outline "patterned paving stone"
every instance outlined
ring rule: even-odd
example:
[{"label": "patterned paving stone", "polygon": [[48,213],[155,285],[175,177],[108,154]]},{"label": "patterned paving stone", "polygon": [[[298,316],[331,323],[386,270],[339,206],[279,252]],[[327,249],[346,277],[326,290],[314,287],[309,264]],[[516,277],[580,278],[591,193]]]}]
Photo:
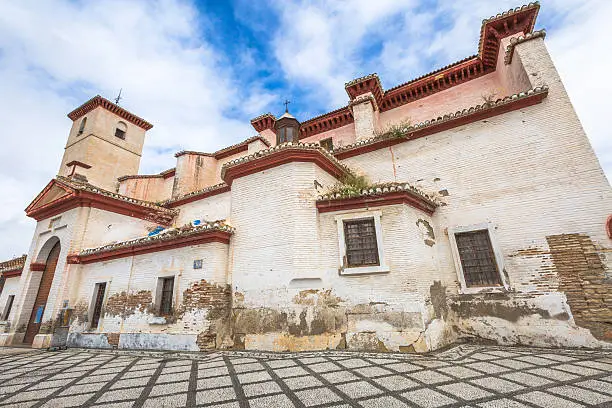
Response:
[{"label": "patterned paving stone", "polygon": [[46,402],[42,407],[47,408],[57,408],[80,407],[95,394],[91,393],[89,394],[83,394],[70,396],[60,397],[56,397]]},{"label": "patterned paving stone", "polygon": [[309,407],[332,402],[340,401],[343,399],[341,397],[329,389],[325,388],[317,388],[311,390],[303,391],[299,391],[295,393],[299,400],[305,405]]},{"label": "patterned paving stone", "polygon": [[493,395],[493,394],[478,387],[469,384],[463,383],[454,383],[436,387],[439,390],[441,390],[447,393],[465,400],[472,400],[484,398],[488,397]]},{"label": "patterned paving stone", "polygon": [[382,390],[372,385],[365,381],[359,381],[338,385],[337,388],[349,397],[353,399],[357,399],[376,395],[383,394]]},{"label": "patterned paving stone", "polygon": [[314,387],[323,385],[323,383],[317,379],[311,376],[304,376],[302,377],[295,377],[284,379],[283,378],[283,382],[292,390],[299,390],[305,388]]},{"label": "patterned paving stone", "polygon": [[276,395],[274,396],[262,397],[249,400],[250,407],[253,408],[291,408],[296,407],[287,396],[283,395]]},{"label": "patterned paving stone", "polygon": [[556,394],[556,395],[568,397],[588,404],[594,405],[601,404],[612,401],[612,396],[603,394],[573,386],[565,385],[566,386],[554,387],[549,389],[546,391]]},{"label": "patterned paving stone", "polygon": [[207,404],[236,399],[236,393],[232,387],[224,387],[226,388],[221,388],[202,391],[198,391],[196,394],[196,400],[197,404]]},{"label": "patterned paving stone", "polygon": [[200,379],[197,380],[197,390],[205,389],[216,388],[227,386],[232,386],[232,379],[228,376],[221,376],[219,377],[215,377]]},{"label": "patterned paving stone", "polygon": [[422,407],[429,408],[434,408],[441,407],[457,402],[453,399],[433,390],[424,388],[418,390],[407,392],[402,394],[402,396],[415,403]]},{"label": "patterned paving stone", "polygon": [[607,351],[535,349],[468,345],[461,345],[442,352],[427,355],[362,353],[335,351],[279,354],[252,352],[214,352],[205,355],[182,353],[111,351],[87,351],[72,350],[56,353],[33,351],[22,354],[7,354],[0,347],[0,407],[110,407],[114,408],[173,407],[257,408],[310,407],[334,408],[351,407],[393,408],[404,407],[498,408],[612,406],[612,353]]},{"label": "patterned paving stone", "polygon": [[391,376],[373,379],[373,381],[385,389],[391,391],[400,391],[413,388],[420,387],[419,383],[418,383],[407,378],[399,375]]},{"label": "patterned paving stone", "polygon": [[361,401],[358,404],[365,408],[406,408],[410,406],[403,402],[398,399],[391,396],[386,396],[382,397],[376,398]]},{"label": "patterned paving stone", "polygon": [[555,396],[541,391],[536,391],[525,394],[517,395],[516,398],[544,408],[556,407],[573,408],[582,408],[583,405],[570,401],[566,399]]},{"label": "patterned paving stone", "polygon": [[437,372],[432,370],[427,370],[411,373],[410,378],[415,379],[422,382],[426,384],[435,384],[453,380],[453,378],[443,374]]},{"label": "patterned paving stone", "polygon": [[268,381],[261,383],[247,384],[243,386],[244,394],[248,397],[260,396],[268,394],[280,393],[282,391],[279,385],[273,381]]}]

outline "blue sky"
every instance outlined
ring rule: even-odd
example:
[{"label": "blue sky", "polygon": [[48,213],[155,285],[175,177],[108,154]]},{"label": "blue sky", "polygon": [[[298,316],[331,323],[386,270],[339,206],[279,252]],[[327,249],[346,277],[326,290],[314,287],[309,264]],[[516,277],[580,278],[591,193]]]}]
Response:
[{"label": "blue sky", "polygon": [[[65,114],[97,93],[111,99],[123,88],[122,106],[156,125],[148,134],[140,170],[142,174],[157,172],[175,166],[174,152],[184,149],[212,151],[245,139],[255,134],[248,120],[265,112],[282,113],[284,99],[291,100],[290,109],[301,121],[347,104],[344,82],[376,71],[387,89],[440,67],[476,53],[482,19],[523,4],[514,0],[422,1],[417,0],[255,1],[124,0],[82,1],[58,0],[21,0],[17,2],[0,1],[0,114],[2,146],[0,150],[0,186],[4,211],[0,215],[0,259],[27,252],[34,224],[22,211],[57,171],[71,122]],[[599,158],[609,178],[612,173],[612,151],[607,123],[600,118],[609,116],[612,85],[605,78],[612,66],[606,29],[612,14],[612,2],[601,0],[543,0],[536,28],[547,28],[546,43]]]}]

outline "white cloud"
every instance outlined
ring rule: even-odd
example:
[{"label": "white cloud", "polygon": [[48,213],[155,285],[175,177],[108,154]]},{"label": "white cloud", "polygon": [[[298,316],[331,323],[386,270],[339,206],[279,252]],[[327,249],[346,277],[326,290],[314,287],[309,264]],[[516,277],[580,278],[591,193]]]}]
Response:
[{"label": "white cloud", "polygon": [[126,108],[152,122],[156,126],[149,132],[140,172],[155,172],[174,166],[175,162],[172,152],[182,148],[214,150],[246,138],[255,133],[248,122],[229,118],[223,112],[232,109],[242,115],[240,100],[246,98],[245,110],[250,114],[264,106],[273,95],[258,88],[242,90],[218,53],[201,37],[206,20],[187,2],[176,0],[137,2],[119,0],[100,2],[32,1],[0,2],[0,115],[2,147],[0,151],[0,190],[3,194],[0,221],[0,260],[27,251],[35,223],[24,216],[23,209],[57,172],[70,124],[65,114],[97,93],[111,98],[122,88]]}]

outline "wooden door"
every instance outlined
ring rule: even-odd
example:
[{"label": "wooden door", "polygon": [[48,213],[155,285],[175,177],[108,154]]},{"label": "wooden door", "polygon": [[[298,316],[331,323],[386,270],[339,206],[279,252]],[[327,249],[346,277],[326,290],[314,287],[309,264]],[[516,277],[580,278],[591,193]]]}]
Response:
[{"label": "wooden door", "polygon": [[49,253],[37,293],[29,322],[26,331],[23,342],[31,345],[40,328],[42,317],[53,280],[55,271],[58,261],[61,248],[60,244],[58,241]]}]

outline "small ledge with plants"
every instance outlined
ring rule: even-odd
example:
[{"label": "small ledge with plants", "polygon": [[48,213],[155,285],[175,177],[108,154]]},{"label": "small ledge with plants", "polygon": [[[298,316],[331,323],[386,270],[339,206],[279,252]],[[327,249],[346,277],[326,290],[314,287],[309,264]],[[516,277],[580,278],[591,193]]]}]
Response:
[{"label": "small ledge with plants", "polygon": [[408,183],[397,183],[393,182],[372,184],[363,176],[347,175],[328,192],[318,197],[316,207],[320,213],[391,205],[398,204],[406,204],[432,215],[439,204],[434,198]]}]

